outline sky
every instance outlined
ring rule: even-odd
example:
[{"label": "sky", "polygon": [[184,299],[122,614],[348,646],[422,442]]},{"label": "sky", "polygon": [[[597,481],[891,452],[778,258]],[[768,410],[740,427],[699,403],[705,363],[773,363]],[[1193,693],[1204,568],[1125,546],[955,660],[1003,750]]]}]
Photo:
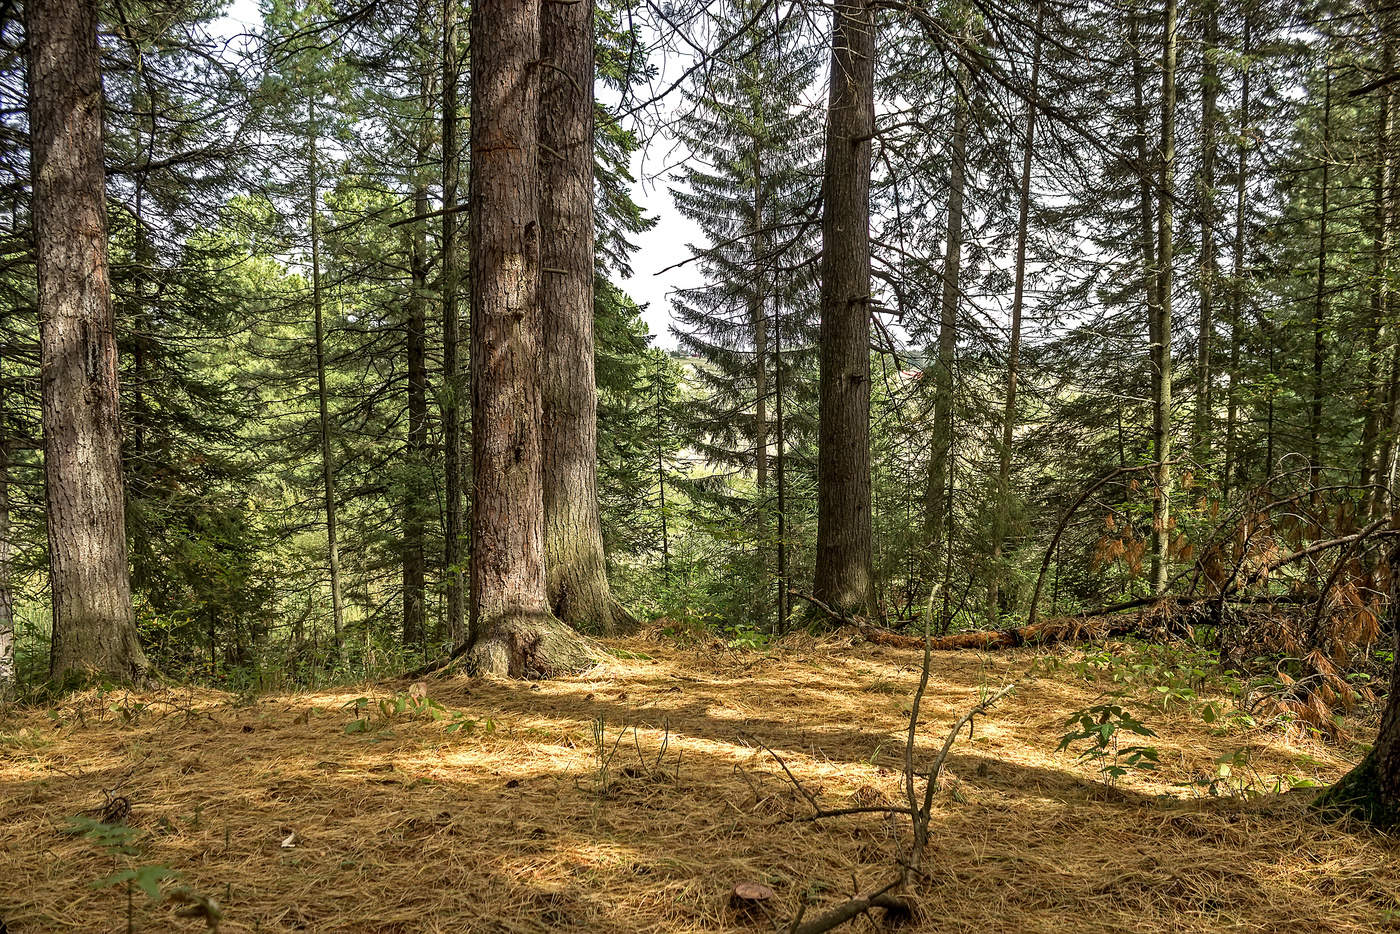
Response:
[{"label": "sky", "polygon": [[[632,167],[634,176],[633,197],[648,215],[656,220],[656,226],[638,238],[636,253],[632,256],[633,275],[621,282],[627,293],[640,305],[644,306],[643,317],[658,346],[670,349],[677,345],[670,331],[671,309],[669,294],[678,288],[691,287],[699,283],[693,265],[669,268],[690,257],[686,244],[702,239],[698,227],[675,209],[669,191],[670,177],[686,154],[667,139],[655,139],[633,156]],[[216,25],[216,30],[230,36],[257,28],[262,22],[257,0],[232,0],[225,15]]]}]

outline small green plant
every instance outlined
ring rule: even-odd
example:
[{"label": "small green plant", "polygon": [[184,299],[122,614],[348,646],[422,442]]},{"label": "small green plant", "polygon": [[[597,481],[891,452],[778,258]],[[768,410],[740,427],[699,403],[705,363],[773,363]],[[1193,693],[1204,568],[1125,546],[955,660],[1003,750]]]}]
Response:
[{"label": "small green plant", "polygon": [[391,724],[399,720],[425,719],[444,724],[444,732],[469,734],[481,727],[487,733],[495,733],[496,723],[490,717],[481,722],[458,710],[450,710],[439,702],[416,690],[371,701],[369,697],[358,697],[342,705],[353,717],[345,725],[344,732],[348,734],[365,734],[382,731]]},{"label": "small green plant", "polygon": [[1122,705],[1109,703],[1094,705],[1075,712],[1064,723],[1072,728],[1061,737],[1057,751],[1069,751],[1078,746],[1078,759],[1097,762],[1101,775],[1108,785],[1113,785],[1131,770],[1154,770],[1159,763],[1159,753],[1156,747],[1136,744],[1125,745],[1120,742],[1120,733],[1134,736],[1155,737],[1155,732],[1135,717]]},{"label": "small green plant", "polygon": [[85,838],[109,854],[117,866],[113,873],[89,884],[94,889],[124,886],[126,891],[126,931],[130,934],[134,931],[134,890],[139,889],[150,901],[159,901],[165,894],[173,901],[187,906],[180,913],[204,918],[208,929],[216,931],[222,918],[222,913],[217,903],[182,886],[167,893],[162,893],[162,884],[180,878],[177,872],[164,865],[139,862],[136,858],[142,855],[142,835],[139,830],[119,821],[105,821],[82,815],[67,818],[65,831]]}]

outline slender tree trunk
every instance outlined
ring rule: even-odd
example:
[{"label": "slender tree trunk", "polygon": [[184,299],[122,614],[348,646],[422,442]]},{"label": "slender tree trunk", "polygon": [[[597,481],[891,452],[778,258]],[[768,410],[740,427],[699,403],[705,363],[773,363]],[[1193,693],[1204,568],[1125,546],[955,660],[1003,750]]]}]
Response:
[{"label": "slender tree trunk", "polygon": [[30,0],[25,6],[33,183],[32,212],[37,261],[42,410],[53,620],[51,674],[56,679],[97,675],[124,681],[143,679],[148,667],[134,623],[127,554],[119,435],[117,353],[108,267],[102,138],[102,92],[97,31],[98,9],[94,0]]},{"label": "slender tree trunk", "polygon": [[10,512],[9,461],[10,444],[4,369],[0,366],[0,703],[13,696],[17,681],[15,654],[14,601],[12,585],[12,565],[14,550]]},{"label": "slender tree trunk", "polygon": [[787,562],[785,431],[782,318],[781,300],[775,294],[774,309],[774,350],[775,416],[774,431],[776,447],[774,465],[776,476],[776,514],[777,618],[776,629],[778,636],[786,632],[789,613],[789,580]]},{"label": "slender tree trunk", "polygon": [[1312,357],[1312,394],[1309,423],[1309,468],[1311,485],[1315,488],[1320,484],[1321,464],[1321,431],[1324,389],[1323,383],[1325,358],[1326,287],[1328,267],[1328,216],[1330,207],[1331,73],[1330,63],[1325,66],[1325,78],[1321,191],[1321,205],[1315,299],[1312,321],[1313,338]]},{"label": "slender tree trunk", "polygon": [[1194,420],[1194,450],[1197,461],[1204,465],[1211,460],[1212,440],[1211,435],[1213,396],[1214,289],[1216,278],[1216,239],[1215,172],[1219,79],[1216,52],[1218,41],[1218,8],[1215,0],[1206,0],[1201,90],[1202,150],[1199,178],[1201,244],[1198,270],[1199,310]]},{"label": "slender tree trunk", "polygon": [[751,155],[753,169],[754,199],[750,248],[753,276],[749,298],[749,315],[754,344],[755,409],[754,419],[755,477],[757,492],[756,550],[758,567],[757,617],[766,621],[769,614],[769,577],[767,551],[769,539],[768,478],[769,471],[768,378],[768,326],[766,314],[765,273],[762,268],[765,250],[764,223],[764,181],[762,156],[756,142]]},{"label": "slender tree trunk", "polygon": [[1245,289],[1245,245],[1247,222],[1246,198],[1248,171],[1248,141],[1250,114],[1250,73],[1247,59],[1251,53],[1251,19],[1247,10],[1244,15],[1243,38],[1244,62],[1241,66],[1241,98],[1236,150],[1236,194],[1230,315],[1231,344],[1227,396],[1227,421],[1222,489],[1223,497],[1228,501],[1238,467],[1238,388],[1241,351],[1243,341],[1242,326]]},{"label": "slender tree trunk", "polygon": [[545,520],[541,436],[543,405],[540,287],[539,140],[540,10],[538,0],[477,0],[472,9],[470,242],[472,314],[473,530],[470,601],[471,611],[469,663],[479,673],[518,677],[551,675],[586,668],[596,657],[590,645],[550,613],[545,571]]},{"label": "slender tree trunk", "polygon": [[445,510],[444,535],[445,621],[448,637],[454,645],[460,645],[468,639],[465,617],[463,543],[465,538],[461,459],[461,401],[465,394],[459,366],[459,261],[457,239],[459,220],[457,211],[460,164],[458,137],[458,82],[460,61],[457,41],[456,0],[443,0],[443,115],[442,119],[444,212],[442,218],[441,270],[444,367],[441,414],[443,423]]},{"label": "slender tree trunk", "polygon": [[[1395,655],[1392,667],[1390,690],[1375,744],[1362,761],[1334,785],[1319,796],[1314,805],[1325,814],[1336,816],[1357,816],[1382,829],[1400,827],[1400,618],[1400,574],[1391,573],[1388,615],[1390,619],[1387,628],[1393,635]],[[1388,562],[1391,568],[1400,567],[1400,541],[1391,548]]]},{"label": "slender tree trunk", "polygon": [[669,582],[671,576],[669,542],[669,525],[666,492],[666,475],[663,439],[668,430],[665,417],[666,406],[664,375],[665,357],[659,350],[656,357],[657,370],[656,379],[656,428],[654,440],[657,470],[659,509],[661,524],[661,540],[663,581]]},{"label": "slender tree trunk", "polygon": [[332,601],[333,632],[338,656],[344,657],[343,633],[344,617],[339,558],[334,458],[332,448],[332,431],[327,386],[323,291],[321,281],[320,257],[318,136],[314,103],[308,103],[310,196],[308,204],[312,269],[312,297],[314,321],[314,349],[317,385],[320,449],[322,463],[323,497],[327,535],[328,560]]},{"label": "slender tree trunk", "polygon": [[1154,593],[1164,593],[1169,572],[1170,510],[1171,475],[1170,460],[1172,397],[1173,204],[1175,197],[1175,127],[1177,43],[1177,0],[1167,0],[1164,15],[1162,102],[1162,128],[1157,222],[1157,333],[1154,348],[1154,455],[1155,463],[1152,545],[1152,585]]},{"label": "slender tree trunk", "polygon": [[[1392,145],[1394,141],[1395,93],[1392,86],[1385,90],[1377,123],[1377,161],[1374,195],[1374,267],[1371,294],[1371,364],[1377,375],[1367,385],[1366,410],[1361,447],[1361,482],[1363,487],[1376,481],[1377,445],[1386,387],[1382,357],[1382,337],[1397,338],[1393,323],[1387,330],[1385,316],[1390,300],[1390,259],[1394,221],[1393,194],[1394,178]],[[1394,72],[1394,54],[1392,42],[1387,34],[1382,41],[1382,73],[1389,74]],[[1369,489],[1366,494],[1369,515],[1376,516],[1382,499],[1377,490]]]},{"label": "slender tree trunk", "polygon": [[869,0],[837,0],[833,10],[833,31],[824,173],[821,270],[818,517],[817,551],[813,590],[818,598],[839,610],[870,614],[874,603],[872,553],[871,476],[869,433],[870,388],[869,319],[871,297],[869,219],[870,212],[871,144],[874,132],[875,15]]},{"label": "slender tree trunk", "polygon": [[[924,547],[932,577],[947,569],[944,558],[945,540],[950,524],[952,504],[949,477],[953,442],[954,396],[953,370],[955,361],[964,219],[968,106],[965,93],[966,69],[959,65],[956,80],[946,236],[941,288],[937,362],[935,373],[930,457],[924,500]],[[945,580],[943,589],[946,595],[949,588]]]},{"label": "slender tree trunk", "polygon": [[[414,216],[409,253],[411,288],[408,304],[407,348],[408,418],[407,456],[409,476],[403,506],[403,638],[405,646],[420,646],[425,639],[426,567],[424,536],[427,492],[422,476],[427,467],[428,424],[427,417],[426,306],[428,258],[426,236],[426,216],[428,212],[428,195],[426,187],[420,183],[414,187]],[[418,154],[419,165],[427,158],[424,146]]]},{"label": "slender tree trunk", "polygon": [[612,598],[607,577],[597,491],[597,407],[593,291],[595,274],[593,200],[594,80],[593,3],[588,0],[565,4],[546,0],[540,4],[541,80],[539,113],[541,302],[544,340],[543,462],[547,585],[551,610],[560,619],[579,630],[610,635],[634,628],[637,622]]},{"label": "slender tree trunk", "polygon": [[1007,363],[1007,381],[1003,412],[991,549],[992,572],[989,580],[987,602],[989,618],[996,619],[999,613],[999,583],[1001,555],[1008,527],[1011,494],[1010,487],[1014,437],[1017,420],[1017,396],[1027,250],[1039,72],[1042,46],[1043,0],[1037,0],[1037,22],[1024,136],[1019,195],[1013,295]]}]

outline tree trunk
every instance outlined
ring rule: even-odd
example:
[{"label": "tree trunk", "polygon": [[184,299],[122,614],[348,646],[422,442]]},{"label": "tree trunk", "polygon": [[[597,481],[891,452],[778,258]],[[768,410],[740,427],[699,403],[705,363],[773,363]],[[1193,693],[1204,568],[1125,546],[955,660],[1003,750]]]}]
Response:
[{"label": "tree trunk", "polygon": [[786,633],[789,615],[788,578],[786,536],[786,487],[784,385],[783,368],[782,305],[775,294],[774,313],[774,354],[775,420],[774,429],[776,448],[774,465],[776,476],[776,553],[777,575],[776,605],[777,611],[776,631],[779,636]]},{"label": "tree trunk", "polygon": [[869,438],[870,380],[869,340],[870,278],[869,198],[874,112],[875,16],[869,0],[838,0],[833,11],[833,31],[823,191],[820,321],[820,402],[817,554],[813,589],[816,597],[841,610],[870,615],[874,603],[872,554],[871,477]]},{"label": "tree trunk", "polygon": [[1324,386],[1326,298],[1325,294],[1328,269],[1328,221],[1330,192],[1331,94],[1331,65],[1324,65],[1325,77],[1321,190],[1321,210],[1319,220],[1319,233],[1315,299],[1312,320],[1313,339],[1312,354],[1312,393],[1309,423],[1309,467],[1311,485],[1314,489],[1320,485],[1321,465],[1321,432]]},{"label": "tree trunk", "polygon": [[[1392,829],[1400,825],[1400,573],[1391,573],[1389,599],[1389,625],[1384,628],[1395,634],[1395,656],[1392,667],[1390,688],[1377,739],[1371,750],[1359,764],[1315,800],[1314,806],[1328,816],[1356,816],[1382,829]],[[1389,563],[1391,568],[1400,568],[1400,539],[1390,550]]]},{"label": "tree trunk", "polygon": [[989,619],[996,619],[999,613],[999,581],[1001,556],[1009,520],[1010,486],[1014,436],[1017,419],[1017,396],[1028,235],[1039,72],[1042,47],[1043,0],[1037,2],[1037,22],[1024,137],[1020,183],[1013,295],[1007,363],[1007,381],[1003,412],[990,561],[992,570],[988,586],[987,606]]},{"label": "tree trunk", "polygon": [[755,609],[757,618],[766,622],[769,612],[769,578],[766,551],[768,544],[768,449],[769,443],[767,402],[768,392],[767,369],[768,361],[766,301],[763,265],[765,249],[764,224],[764,190],[763,163],[759,145],[754,143],[752,155],[754,194],[751,241],[752,280],[749,293],[749,315],[754,344],[754,365],[755,395],[754,426],[755,476],[757,495],[757,511],[755,536],[758,571],[756,592],[758,596]]},{"label": "tree trunk", "polygon": [[1177,58],[1177,0],[1167,0],[1164,14],[1162,101],[1162,130],[1159,172],[1156,311],[1157,323],[1154,347],[1154,419],[1153,444],[1156,467],[1154,481],[1151,573],[1154,594],[1164,593],[1169,573],[1171,454],[1172,374],[1173,205],[1175,197],[1175,81]]},{"label": "tree trunk", "polygon": [[465,393],[458,365],[459,337],[459,316],[458,305],[459,271],[457,236],[459,222],[457,210],[460,163],[457,125],[459,60],[454,0],[443,0],[443,196],[441,277],[444,356],[442,419],[443,423],[445,508],[444,539],[445,610],[447,635],[455,647],[467,641],[463,576],[463,542],[465,534],[462,510],[461,431],[461,401]]},{"label": "tree trunk", "polygon": [[[927,575],[932,578],[944,563],[945,537],[951,524],[950,467],[953,440],[954,402],[954,372],[963,239],[968,109],[965,93],[966,69],[960,65],[956,73],[955,103],[945,249],[941,288],[937,362],[935,376],[930,457],[924,500],[924,550],[928,560]],[[946,596],[949,590],[945,580],[943,589]]]},{"label": "tree trunk", "polygon": [[[1385,391],[1385,367],[1382,363],[1382,337],[1388,335],[1394,340],[1395,332],[1393,325],[1387,332],[1384,315],[1389,303],[1391,238],[1393,223],[1392,189],[1393,183],[1393,163],[1392,148],[1394,131],[1395,95],[1392,88],[1386,88],[1377,120],[1377,158],[1373,213],[1374,226],[1373,277],[1371,292],[1371,332],[1370,363],[1375,375],[1366,385],[1365,414],[1360,454],[1360,481],[1363,487],[1374,482],[1377,438],[1382,416],[1382,402]],[[1394,57],[1392,45],[1387,35],[1382,41],[1382,74],[1391,74],[1394,70]],[[1365,492],[1369,515],[1376,516],[1381,498],[1373,488]]]},{"label": "tree trunk", "polygon": [[117,354],[108,267],[102,138],[102,93],[97,32],[98,6],[93,0],[32,0],[25,5],[33,185],[32,207],[38,278],[42,412],[53,615],[51,670],[53,678],[100,676],[124,681],[143,679],[149,665],[140,647],[134,620],[127,555],[119,432]]},{"label": "tree trunk", "polygon": [[314,102],[308,105],[309,118],[308,159],[310,183],[309,212],[312,270],[312,296],[314,323],[314,349],[317,385],[320,449],[322,464],[323,498],[327,535],[328,560],[332,602],[333,633],[338,655],[343,659],[344,653],[343,628],[344,613],[340,574],[337,519],[337,504],[334,487],[335,473],[327,384],[323,298],[320,263],[318,132],[316,127]]},{"label": "tree trunk", "polygon": [[540,10],[538,0],[477,0],[472,9],[471,130],[471,361],[473,438],[473,543],[471,557],[469,665],[478,673],[517,677],[542,676],[585,669],[596,658],[589,644],[550,613],[545,574],[544,498],[541,441],[542,408],[538,127],[539,111]]},{"label": "tree trunk", "polygon": [[546,0],[540,4],[541,55],[539,117],[540,302],[544,337],[543,463],[546,575],[550,607],[558,618],[579,630],[609,635],[633,629],[637,622],[612,598],[607,577],[597,491],[597,394],[595,385],[593,163],[594,117],[594,4],[586,0],[564,4]]},{"label": "tree trunk", "polygon": [[1218,11],[1216,0],[1206,0],[1201,90],[1202,150],[1199,179],[1201,244],[1198,273],[1199,306],[1197,361],[1194,416],[1194,449],[1197,462],[1204,464],[1211,460],[1212,382],[1214,378],[1212,355],[1214,336],[1214,289],[1216,277],[1215,253],[1216,247],[1215,170],[1219,80],[1216,53],[1218,41]]},{"label": "tree trunk", "polygon": [[1241,98],[1236,150],[1236,195],[1230,316],[1231,344],[1227,396],[1227,420],[1222,489],[1222,497],[1228,501],[1237,470],[1238,394],[1239,371],[1242,342],[1242,323],[1245,287],[1245,243],[1247,223],[1246,193],[1247,189],[1250,82],[1248,58],[1251,53],[1251,23],[1248,11],[1244,14],[1243,37],[1244,62],[1241,66]]},{"label": "tree trunk", "polygon": [[[419,183],[414,190],[414,215],[409,252],[411,291],[408,302],[407,345],[407,415],[408,421],[407,454],[409,481],[406,485],[403,512],[403,639],[405,647],[420,646],[425,638],[426,558],[424,540],[427,490],[422,478],[427,466],[428,425],[427,420],[426,302],[428,258],[426,237],[427,188]],[[427,159],[426,147],[421,147],[418,154],[419,165]]]},{"label": "tree trunk", "polygon": [[0,366],[0,703],[12,697],[17,681],[15,657],[14,604],[12,584],[12,565],[14,550],[10,512],[9,473],[9,456],[10,444],[3,368]]}]

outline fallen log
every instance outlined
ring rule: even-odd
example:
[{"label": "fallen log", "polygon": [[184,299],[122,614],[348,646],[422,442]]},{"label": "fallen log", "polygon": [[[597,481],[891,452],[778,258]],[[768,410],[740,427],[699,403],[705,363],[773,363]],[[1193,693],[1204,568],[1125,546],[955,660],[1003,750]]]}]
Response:
[{"label": "fallen log", "polygon": [[[1146,627],[1160,605],[1180,603],[1176,597],[1151,598],[1129,601],[1091,615],[1072,616],[1040,621],[1010,629],[982,630],[930,637],[929,646],[934,651],[1005,649],[1028,645],[1044,645],[1062,642],[1108,638],[1131,634]],[[839,624],[852,627],[865,639],[873,644],[897,648],[924,649],[925,637],[895,633],[874,624],[863,617],[840,614],[820,600],[791,588],[788,593],[806,601]],[[1144,612],[1128,615],[1121,611],[1142,607]]]}]

